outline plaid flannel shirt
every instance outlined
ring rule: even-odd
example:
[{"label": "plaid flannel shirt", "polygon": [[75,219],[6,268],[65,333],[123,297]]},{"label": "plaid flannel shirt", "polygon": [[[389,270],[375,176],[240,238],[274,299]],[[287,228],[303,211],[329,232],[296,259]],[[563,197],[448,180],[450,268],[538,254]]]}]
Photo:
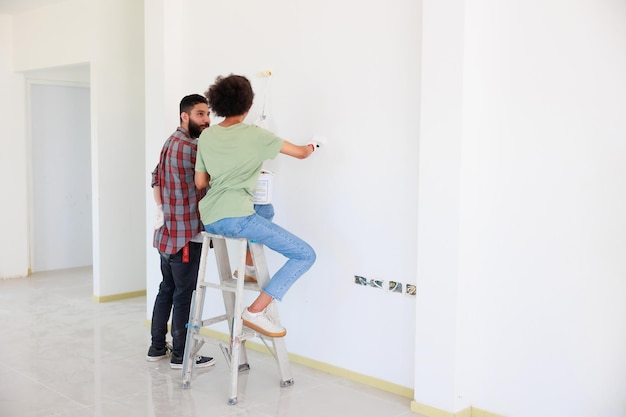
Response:
[{"label": "plaid flannel shirt", "polygon": [[198,209],[198,204],[202,197],[206,194],[206,190],[197,190],[194,181],[197,146],[197,140],[190,137],[187,131],[180,127],[166,140],[161,152],[159,163],[152,173],[152,187],[159,186],[161,195],[164,215],[164,225],[155,230],[153,244],[161,253],[174,254],[183,248],[195,235],[204,230]]}]

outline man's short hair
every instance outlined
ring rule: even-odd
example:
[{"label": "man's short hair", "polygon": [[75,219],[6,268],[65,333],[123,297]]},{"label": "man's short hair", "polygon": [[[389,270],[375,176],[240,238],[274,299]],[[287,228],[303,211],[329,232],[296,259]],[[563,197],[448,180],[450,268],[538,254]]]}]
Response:
[{"label": "man's short hair", "polygon": [[198,104],[203,103],[208,105],[208,101],[206,97],[198,94],[191,94],[193,95],[188,95],[183,98],[180,103],[179,108],[179,114],[184,112],[188,113],[192,110],[194,106]]}]

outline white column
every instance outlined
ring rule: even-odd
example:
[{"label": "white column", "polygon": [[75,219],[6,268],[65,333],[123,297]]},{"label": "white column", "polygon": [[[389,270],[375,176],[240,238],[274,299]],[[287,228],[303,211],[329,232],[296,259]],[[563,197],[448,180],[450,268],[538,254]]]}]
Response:
[{"label": "white column", "polygon": [[0,194],[2,198],[2,205],[0,209],[0,229],[3,236],[0,240],[0,278],[19,277],[27,276],[28,270],[28,195],[26,159],[26,142],[24,108],[25,87],[23,75],[13,73],[13,17],[5,15],[0,15],[0,92],[0,114],[3,133],[0,137],[0,179]]},{"label": "white column", "polygon": [[152,244],[154,231],[153,227],[155,214],[151,185],[151,172],[156,166],[163,143],[174,131],[179,124],[178,104],[184,95],[195,93],[202,94],[202,91],[184,91],[181,86],[183,79],[182,69],[187,65],[194,62],[193,57],[183,58],[181,44],[183,40],[182,10],[177,0],[146,0],[144,4],[145,28],[145,95],[146,99],[145,110],[145,131],[146,129],[144,187],[147,214],[144,246],[146,250],[147,291],[146,315],[150,319],[161,276],[159,256]]},{"label": "white column", "polygon": [[92,155],[93,182],[94,266],[94,297],[98,299],[105,297],[136,293],[145,290],[145,159],[144,38],[144,27],[143,2],[128,2],[124,0],[95,0],[94,4],[92,49],[91,53]]},{"label": "white column", "polygon": [[458,276],[460,171],[462,124],[463,26],[464,0],[423,1],[423,12],[421,100],[419,171],[418,244],[414,403],[411,408],[419,412],[422,405],[450,412],[458,410],[455,392],[455,375],[457,298]]}]

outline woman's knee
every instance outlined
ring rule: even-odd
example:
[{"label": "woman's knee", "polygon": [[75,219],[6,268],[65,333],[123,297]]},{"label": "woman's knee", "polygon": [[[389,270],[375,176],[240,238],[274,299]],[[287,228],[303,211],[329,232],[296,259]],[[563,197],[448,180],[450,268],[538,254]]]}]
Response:
[{"label": "woman's knee", "polygon": [[313,248],[309,245],[307,243],[307,248],[304,259],[311,265],[313,265],[316,260],[316,253]]}]

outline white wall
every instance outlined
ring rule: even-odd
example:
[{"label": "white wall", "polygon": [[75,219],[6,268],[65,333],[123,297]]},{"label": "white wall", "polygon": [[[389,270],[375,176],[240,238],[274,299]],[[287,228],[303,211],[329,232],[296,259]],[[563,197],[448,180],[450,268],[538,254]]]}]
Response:
[{"label": "white wall", "polygon": [[25,106],[25,92],[24,77],[13,72],[13,64],[14,38],[13,33],[14,21],[11,16],[0,15],[0,92],[0,123],[2,127],[0,135],[0,178],[5,178],[0,183],[0,193],[3,197],[0,219],[0,228],[2,232],[0,240],[0,278],[19,277],[28,275],[28,211],[26,203],[28,193],[26,159],[26,137],[24,128],[25,116],[23,110]]},{"label": "white wall", "polygon": [[27,79],[27,81],[39,83],[46,83],[60,85],[72,85],[89,86],[90,82],[89,74],[90,72],[88,61],[82,63],[65,65],[57,67],[49,67],[28,71],[24,73]]},{"label": "white wall", "polygon": [[[624,207],[626,135],[626,25],[626,4],[620,1],[530,2],[529,1],[458,1],[456,5],[463,13],[463,24],[458,26],[457,10],[440,9],[437,2],[424,2],[424,50],[452,47],[452,58],[425,53],[423,86],[443,82],[450,59],[462,63],[462,89],[445,92],[453,104],[462,99],[462,130],[460,141],[452,143],[448,154],[427,151],[441,136],[422,130],[420,153],[432,171],[420,170],[420,201],[427,197],[421,180],[430,174],[429,187],[438,185],[437,173],[447,178],[450,157],[461,162],[451,170],[460,172],[460,184],[450,178],[443,186],[451,196],[445,217],[421,209],[419,213],[420,225],[441,226],[458,223],[457,322],[441,328],[433,335],[456,344],[455,371],[451,380],[448,366],[436,370],[433,378],[422,378],[417,371],[431,358],[420,353],[437,348],[437,338],[427,339],[423,348],[417,338],[415,401],[455,411],[470,405],[509,417],[538,416],[625,416],[623,388],[626,384],[626,329],[625,233]],[[456,107],[441,108],[423,101],[423,127],[431,106],[437,118],[449,117],[453,124],[460,123]],[[420,270],[436,270],[438,258],[420,257]],[[432,380],[443,379],[442,387],[453,386],[455,390],[432,395]],[[438,243],[437,237],[420,235],[420,249]],[[430,288],[422,284],[438,276],[418,275],[419,289]],[[438,296],[437,291],[421,292],[418,301]],[[436,36],[443,30],[456,38],[451,41]],[[455,294],[452,289],[441,300],[445,306]],[[418,320],[417,333],[432,328]],[[430,20],[444,27],[426,31]],[[450,355],[445,351],[434,359],[447,359]],[[427,72],[428,65],[441,70]],[[458,82],[457,72],[449,81]],[[437,171],[440,162],[445,170]]]},{"label": "white wall", "polygon": [[[87,33],[88,19],[77,17],[84,12],[83,0],[72,0],[32,11],[20,13],[13,16],[2,16],[2,56],[3,68],[0,75],[0,82],[9,94],[2,94],[0,100],[3,131],[1,138],[3,149],[7,151],[1,153],[0,173],[3,178],[14,178],[14,181],[2,181],[2,195],[10,196],[12,204],[4,204],[0,211],[0,223],[4,238],[0,239],[0,278],[26,276],[30,269],[29,191],[30,169],[28,146],[26,80],[34,79],[55,82],[85,82],[84,73],[76,63],[88,61],[88,49],[83,43],[84,36],[76,37],[74,33]],[[70,67],[49,69],[51,66],[71,65]]]},{"label": "white wall", "polygon": [[[213,3],[185,1],[178,5],[183,17],[166,20],[166,26],[177,25],[182,34],[177,51],[165,56],[165,68],[187,62],[173,78],[181,81],[182,88],[167,103],[172,123],[160,136],[146,139],[156,162],[155,144],[161,145],[177,124],[177,105],[183,94],[203,93],[218,75],[234,72],[249,76],[258,94],[249,120],[259,114],[267,79],[256,76],[264,69],[273,71],[267,103],[270,127],[288,140],[303,144],[314,134],[327,136],[329,144],[304,162],[280,156],[267,165],[276,172],[275,221],[308,241],[316,250],[319,258],[313,268],[290,291],[280,306],[281,316],[289,332],[288,347],[291,352],[405,386],[412,386],[415,297],[354,285],[354,274],[415,284],[416,218],[417,196],[419,9],[414,1],[395,1],[393,7],[355,1],[291,2],[286,0],[265,2],[248,1]],[[160,278],[157,260],[148,263],[150,300],[154,298]],[[161,103],[147,103],[147,124],[162,122],[149,110],[161,115]],[[275,270],[282,260],[276,255],[270,257],[271,269]],[[207,304],[221,305],[221,296],[216,294]],[[147,309],[150,318],[152,306],[150,302]],[[155,252],[149,240],[148,250]]]},{"label": "white wall", "polygon": [[[80,70],[73,74],[90,80],[91,88],[91,118],[92,157],[94,295],[97,299],[128,293],[141,293],[145,288],[145,186],[144,97],[143,2],[71,0],[14,15],[11,29],[6,29],[6,46],[1,47],[8,68],[1,78],[17,91],[11,101],[2,101],[10,110],[11,120],[15,122],[15,134],[11,139],[12,146],[21,146],[26,132],[24,121],[24,91],[23,78],[9,71],[35,71],[40,77],[50,73],[56,81],[60,75],[53,67],[89,64],[89,77],[84,77]],[[15,152],[11,172],[25,171],[23,187],[16,181],[14,190],[16,215],[9,213],[12,223],[8,230],[15,232],[15,242],[2,238],[2,245],[12,246],[1,255],[19,252],[7,260],[8,269],[19,271],[8,275],[26,275],[28,268],[28,210],[26,173],[28,164],[25,153]],[[25,221],[20,224],[21,216],[25,216]]]},{"label": "white wall", "polygon": [[15,15],[14,35],[18,47],[14,52],[15,71],[21,71],[88,62],[89,61],[91,24],[90,0],[68,0]]}]

